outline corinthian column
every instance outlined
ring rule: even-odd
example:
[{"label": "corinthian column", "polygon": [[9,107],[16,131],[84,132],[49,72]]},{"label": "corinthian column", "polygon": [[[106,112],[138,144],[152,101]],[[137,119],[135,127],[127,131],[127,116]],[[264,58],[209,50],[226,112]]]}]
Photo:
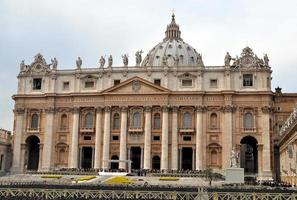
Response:
[{"label": "corinthian column", "polygon": [[226,105],[228,106],[224,106],[222,109],[224,113],[223,134],[222,141],[223,139],[222,148],[223,153],[222,155],[223,169],[230,167],[230,157],[232,149],[233,142],[233,138],[232,119],[232,112],[234,111],[234,107],[230,105]]},{"label": "corinthian column", "polygon": [[151,169],[151,107],[145,107],[145,128],[144,133],[145,131],[144,140],[144,169]]},{"label": "corinthian column", "polygon": [[178,138],[177,121],[177,117],[178,107],[174,106],[172,110],[173,114],[172,112],[172,144],[171,161],[171,169],[173,170],[177,170],[178,168]]},{"label": "corinthian column", "polygon": [[15,110],[16,119],[15,126],[16,124],[15,131],[15,132],[13,136],[13,159],[12,168],[12,172],[21,172],[21,142],[23,127],[23,122],[25,109],[19,108]]},{"label": "corinthian column", "polygon": [[97,169],[101,167],[100,165],[101,163],[101,149],[102,127],[102,109],[101,107],[97,107],[96,110],[96,124],[95,147],[95,157],[94,168]]},{"label": "corinthian column", "polygon": [[262,163],[263,169],[262,167],[263,172],[263,176],[268,177],[272,177],[271,168],[271,163],[270,140],[270,122],[269,117],[270,119],[269,113],[270,115],[270,108],[267,106],[265,106],[261,108],[262,112],[262,116],[261,117],[262,121],[261,125],[262,129],[262,139],[263,147],[262,154],[262,158],[258,158],[261,159],[262,159]]},{"label": "corinthian column", "polygon": [[104,122],[104,129],[103,146],[103,159],[102,168],[104,169],[108,169],[109,163],[106,161],[109,160],[110,148],[110,109],[111,111],[110,107],[105,107]]},{"label": "corinthian column", "polygon": [[168,168],[168,107],[166,106],[163,107],[162,120],[162,133],[161,154],[161,170],[167,170]]},{"label": "corinthian column", "polygon": [[42,158],[42,170],[45,171],[49,171],[53,166],[52,167],[53,162],[53,158],[52,154],[53,148],[53,138],[54,130],[53,132],[54,114],[54,108],[49,108],[45,110],[46,114],[46,120],[45,131],[43,149],[44,147]]},{"label": "corinthian column", "polygon": [[[120,153],[119,160],[127,160],[127,107],[122,107],[121,110],[121,124],[120,141]],[[126,163],[124,162],[120,162],[119,165],[119,169],[126,169]]]},{"label": "corinthian column", "polygon": [[73,109],[73,123],[71,141],[70,158],[70,168],[78,168],[78,141],[79,123],[79,108],[75,107]]},{"label": "corinthian column", "polygon": [[201,106],[197,106],[199,107],[196,107],[196,143],[196,170],[202,170],[203,168],[203,107]]}]

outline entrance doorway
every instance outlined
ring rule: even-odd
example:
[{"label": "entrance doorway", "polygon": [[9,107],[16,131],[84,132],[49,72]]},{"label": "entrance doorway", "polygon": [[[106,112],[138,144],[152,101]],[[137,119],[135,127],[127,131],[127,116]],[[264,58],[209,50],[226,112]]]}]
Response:
[{"label": "entrance doorway", "polygon": [[158,156],[154,156],[152,159],[152,169],[155,170],[160,170],[160,157]]},{"label": "entrance doorway", "polygon": [[39,147],[40,141],[38,137],[33,135],[34,136],[30,136],[26,139],[26,143],[28,151],[28,155],[27,170],[38,170],[40,149]]},{"label": "entrance doorway", "polygon": [[140,169],[141,165],[141,148],[139,147],[131,147],[131,155],[132,165],[132,169]]},{"label": "entrance doorway", "polygon": [[244,168],[245,173],[249,173],[254,174],[258,172],[258,155],[257,146],[258,142],[257,141],[254,137],[250,136],[245,136],[247,137],[242,138],[241,142],[240,159],[240,164],[241,168]]},{"label": "entrance doorway", "polygon": [[186,147],[182,148],[182,169],[185,170],[192,170],[193,162],[193,151],[191,147]]},{"label": "entrance doorway", "polygon": [[92,153],[93,155],[92,147],[84,147],[82,148],[81,167],[84,169],[88,169],[92,168],[92,155],[93,157]]},{"label": "entrance doorway", "polygon": [[[111,169],[114,170],[119,168],[119,163],[115,162],[111,162]],[[111,160],[119,160],[119,157],[117,155],[113,155],[111,158]]]}]

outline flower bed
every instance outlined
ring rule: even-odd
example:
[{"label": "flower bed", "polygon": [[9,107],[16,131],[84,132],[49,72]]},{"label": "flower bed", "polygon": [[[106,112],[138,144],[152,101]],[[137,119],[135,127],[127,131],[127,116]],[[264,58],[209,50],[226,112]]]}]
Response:
[{"label": "flower bed", "polygon": [[177,181],[180,179],[176,177],[162,177],[158,179],[161,181]]},{"label": "flower bed", "polygon": [[62,175],[42,175],[41,178],[54,179],[58,179],[62,178]]},{"label": "flower bed", "polygon": [[132,184],[135,182],[131,180],[126,177],[121,176],[118,176],[114,177],[104,182],[107,184],[112,184],[110,185],[117,184]]}]

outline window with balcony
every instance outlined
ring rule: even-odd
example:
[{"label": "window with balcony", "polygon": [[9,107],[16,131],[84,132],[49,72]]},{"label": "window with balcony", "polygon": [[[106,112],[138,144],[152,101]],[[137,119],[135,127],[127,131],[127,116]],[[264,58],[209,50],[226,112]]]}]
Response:
[{"label": "window with balcony", "polygon": [[154,114],[153,125],[153,129],[158,130],[161,128],[161,124],[160,113],[156,113]]},{"label": "window with balcony", "polygon": [[244,115],[244,129],[247,130],[253,130],[254,126],[253,121],[253,114],[250,112],[246,112]]},{"label": "window with balcony", "polygon": [[189,112],[185,112],[183,115],[183,126],[182,127],[187,129],[192,128],[192,116]]},{"label": "window with balcony", "polygon": [[31,117],[31,124],[30,128],[35,129],[39,128],[38,127],[39,120],[39,116],[37,114],[33,114]]},{"label": "window with balcony", "polygon": [[115,113],[113,116],[113,130],[119,130],[119,123],[120,119],[118,118],[120,118],[119,113]]},{"label": "window with balcony", "polygon": [[87,115],[86,113],[85,120],[85,128],[93,128],[93,114],[92,113],[88,113]]}]

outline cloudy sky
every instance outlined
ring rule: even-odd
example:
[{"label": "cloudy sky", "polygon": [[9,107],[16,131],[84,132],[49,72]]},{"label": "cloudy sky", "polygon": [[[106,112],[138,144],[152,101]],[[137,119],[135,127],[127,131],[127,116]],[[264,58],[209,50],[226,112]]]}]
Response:
[{"label": "cloudy sky", "polygon": [[170,21],[172,10],[175,10],[176,21],[180,26],[183,39],[203,55],[205,65],[222,65],[226,51],[229,51],[232,56],[239,55],[245,46],[250,46],[258,56],[262,57],[264,53],[268,53],[273,71],[273,88],[280,86],[286,92],[297,92],[297,0],[248,0],[244,1],[238,0],[138,0],[23,0],[0,0],[0,87],[1,91],[0,102],[0,127],[5,129],[12,130],[13,114],[13,101],[10,97],[16,92],[19,67],[20,61],[24,59],[27,65],[31,63],[34,56],[39,52],[43,54],[49,63],[51,57],[57,57],[60,69],[74,68],[76,56],[80,56],[83,60],[83,67],[96,67],[100,56],[112,54],[116,65],[121,63],[121,54],[128,53],[131,59],[137,50],[142,49],[145,54],[155,45],[163,39],[166,26]]}]

